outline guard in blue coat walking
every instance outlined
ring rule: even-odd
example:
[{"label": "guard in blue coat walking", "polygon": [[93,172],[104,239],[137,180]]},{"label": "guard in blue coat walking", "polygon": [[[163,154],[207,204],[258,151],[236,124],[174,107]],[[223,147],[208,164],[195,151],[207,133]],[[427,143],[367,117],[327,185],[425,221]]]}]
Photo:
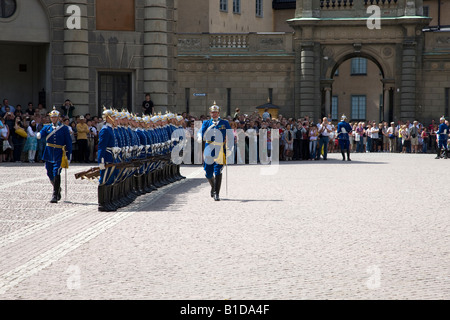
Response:
[{"label": "guard in blue coat walking", "polygon": [[351,162],[350,155],[350,144],[349,135],[352,131],[352,127],[350,125],[347,121],[346,122],[347,118],[345,115],[342,115],[341,120],[338,124],[337,131],[339,144],[340,146],[342,157],[342,161],[345,161],[345,149],[347,153],[347,160]]},{"label": "guard in blue coat walking", "polygon": [[202,142],[204,138],[206,140],[204,152],[204,168],[206,177],[211,186],[211,197],[213,197],[215,201],[220,201],[219,195],[221,186],[223,165],[225,164],[226,158],[226,130],[231,128],[229,122],[220,118],[220,107],[215,104],[210,107],[210,112],[211,118],[203,122],[201,130],[198,131],[197,141]]},{"label": "guard in blue coat walking", "polygon": [[45,125],[37,135],[37,139],[46,139],[46,144],[42,159],[45,163],[46,170],[53,187],[53,194],[50,203],[57,203],[61,198],[61,172],[62,166],[67,168],[71,160],[72,152],[72,140],[70,134],[69,128],[65,125],[59,122],[60,113],[54,108],[52,112],[49,113],[51,123]]},{"label": "guard in blue coat walking", "polygon": [[444,154],[444,158],[447,159],[448,157],[448,150],[447,143],[449,131],[449,127],[448,126],[445,122],[445,118],[443,115],[440,119],[440,123],[438,131],[436,132],[438,136],[438,140],[437,157],[434,159],[440,159],[440,154],[443,147],[445,149]]}]

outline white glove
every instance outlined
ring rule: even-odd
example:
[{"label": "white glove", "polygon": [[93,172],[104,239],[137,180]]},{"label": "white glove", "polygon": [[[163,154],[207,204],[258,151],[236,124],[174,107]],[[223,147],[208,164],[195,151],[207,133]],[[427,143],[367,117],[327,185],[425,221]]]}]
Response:
[{"label": "white glove", "polygon": [[105,167],[104,160],[102,157],[102,161],[99,165],[99,169],[101,170],[105,170]]},{"label": "white glove", "polygon": [[197,142],[200,143],[203,141],[202,137],[199,135],[197,138]]},{"label": "white glove", "polygon": [[39,131],[36,135],[37,140],[38,139],[41,139],[41,134]]}]

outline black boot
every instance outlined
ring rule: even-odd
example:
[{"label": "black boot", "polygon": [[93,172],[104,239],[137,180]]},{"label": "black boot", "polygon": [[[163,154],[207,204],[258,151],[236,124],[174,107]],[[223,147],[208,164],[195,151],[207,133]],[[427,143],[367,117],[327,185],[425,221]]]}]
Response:
[{"label": "black boot", "polygon": [[136,198],[137,196],[132,191],[132,181],[133,177],[132,176],[127,178],[126,179],[124,183],[124,193],[127,200],[128,204],[132,203]]},{"label": "black boot", "polygon": [[131,188],[131,192],[137,197],[141,195],[141,194],[138,187],[138,181],[136,176],[132,175],[131,177],[131,181],[132,185]]},{"label": "black boot", "polygon": [[342,161],[345,161],[345,155],[344,151],[341,151],[342,157]]},{"label": "black boot", "polygon": [[350,150],[347,150],[347,161],[351,161],[350,156]]},{"label": "black boot", "polygon": [[181,180],[177,177],[175,168],[176,168],[175,164],[171,164],[170,169],[171,176],[172,182],[175,182]]},{"label": "black boot", "polygon": [[61,190],[62,192],[61,183],[61,177],[59,174],[56,178],[55,176],[55,181],[58,180],[57,182],[59,186],[57,188],[57,200],[60,201],[62,197],[61,196]]},{"label": "black boot", "polygon": [[120,202],[120,190],[119,185],[110,185],[106,186],[106,192],[107,196],[104,198],[106,199],[105,204],[109,211],[115,211],[123,206],[123,203]]},{"label": "black boot", "polygon": [[129,204],[126,197],[125,196],[125,186],[124,181],[122,181],[114,185],[113,190],[113,194],[115,194],[116,201],[118,205],[119,208],[124,207]]},{"label": "black boot", "polygon": [[58,175],[57,177],[56,175],[52,183],[53,185],[53,191],[52,198],[50,202],[53,203],[57,203],[58,201],[58,195],[60,191],[60,187],[61,177]]},{"label": "black boot", "polygon": [[144,173],[141,178],[143,182],[143,188],[145,192],[145,193],[149,193],[153,190],[150,187],[148,179],[148,174]]},{"label": "black boot", "polygon": [[153,173],[153,183],[156,188],[161,188],[163,186],[160,182],[160,169],[156,169]]},{"label": "black boot", "polygon": [[219,195],[221,186],[222,178],[222,174],[215,176],[215,187],[214,200],[216,201],[220,201],[220,199]]},{"label": "black boot", "polygon": [[106,205],[110,210],[111,211],[115,211],[121,207],[121,205],[119,201],[118,203],[119,194],[119,190],[116,185],[108,185],[106,189]]},{"label": "black boot", "polygon": [[177,181],[181,180],[181,178],[178,173],[178,166],[174,164],[173,163],[172,168],[173,176],[175,181]]},{"label": "black boot", "polygon": [[98,189],[98,211],[106,211],[104,197],[104,185],[100,186],[99,184]]},{"label": "black boot", "polygon": [[210,194],[212,198],[213,198],[215,194],[215,190],[214,177],[213,177],[209,179],[207,179],[210,184],[211,188]]},{"label": "black boot", "polygon": [[110,205],[109,204],[110,196],[109,191],[109,186],[103,185],[98,187],[98,211],[107,212],[113,211]]},{"label": "black boot", "polygon": [[140,190],[143,193],[141,194],[145,194],[147,193],[146,188],[144,177],[144,175],[142,174],[138,177]]},{"label": "black boot", "polygon": [[161,182],[164,187],[166,185],[170,182],[167,179],[167,164],[166,164],[161,171]]},{"label": "black boot", "polygon": [[437,148],[436,147],[436,151],[437,155],[435,159],[440,159],[441,155],[441,149]]},{"label": "black boot", "polygon": [[152,190],[152,191],[157,190],[156,185],[155,187],[153,180],[154,182],[154,174],[153,172],[149,172],[148,175],[148,181],[149,185]]},{"label": "black boot", "polygon": [[180,165],[177,165],[177,173],[181,180],[182,179],[186,179],[186,177],[181,175],[180,170]]},{"label": "black boot", "polygon": [[106,208],[105,203],[105,185],[100,185],[102,186],[98,186],[98,211],[101,211],[103,212],[110,211]]}]

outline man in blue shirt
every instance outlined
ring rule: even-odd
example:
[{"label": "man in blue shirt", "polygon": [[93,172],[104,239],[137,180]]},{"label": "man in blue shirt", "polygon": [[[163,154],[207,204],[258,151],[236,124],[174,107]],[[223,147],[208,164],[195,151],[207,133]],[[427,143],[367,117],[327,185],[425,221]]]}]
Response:
[{"label": "man in blue shirt", "polygon": [[439,128],[437,133],[438,137],[438,141],[437,156],[435,159],[439,159],[440,158],[440,154],[442,147],[445,149],[444,158],[447,159],[448,157],[448,151],[447,144],[449,129],[448,125],[445,122],[445,118],[443,115],[440,119],[440,123]]},{"label": "man in blue shirt", "polygon": [[347,117],[344,115],[342,115],[341,120],[342,121],[338,123],[337,131],[339,144],[340,144],[341,153],[343,158],[342,161],[345,161],[345,149],[347,153],[347,160],[351,162],[350,155],[350,147],[349,134],[351,133],[352,129],[352,128],[348,122],[346,122]]},{"label": "man in blue shirt", "polygon": [[44,126],[41,131],[37,133],[37,139],[46,139],[46,146],[42,158],[45,163],[47,174],[53,186],[53,195],[50,203],[57,203],[61,198],[61,176],[62,162],[64,157],[67,157],[67,161],[70,162],[72,153],[72,141],[68,127],[60,123],[59,120],[60,113],[55,109],[49,113],[51,123]]},{"label": "man in blue shirt", "polygon": [[206,140],[204,155],[204,165],[205,175],[211,186],[211,197],[214,197],[214,201],[220,201],[219,195],[221,186],[223,165],[226,160],[225,140],[226,136],[226,130],[231,128],[229,122],[220,118],[220,107],[215,104],[210,107],[210,112],[211,118],[203,122],[201,130],[198,131],[197,141],[201,142],[202,140]]}]

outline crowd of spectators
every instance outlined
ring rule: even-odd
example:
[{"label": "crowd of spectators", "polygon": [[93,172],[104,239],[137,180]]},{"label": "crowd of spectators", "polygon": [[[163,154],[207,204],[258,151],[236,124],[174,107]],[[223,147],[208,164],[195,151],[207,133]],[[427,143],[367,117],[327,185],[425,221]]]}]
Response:
[{"label": "crowd of spectators", "polygon": [[[33,163],[38,162],[42,162],[42,155],[45,148],[45,140],[40,140],[36,138],[36,134],[42,129],[45,124],[49,124],[50,120],[47,114],[52,110],[48,110],[40,103],[36,109],[31,101],[24,110],[20,104],[15,106],[10,105],[8,99],[3,99],[0,111],[0,162]],[[62,120],[62,124],[69,126],[69,130],[72,138],[73,147],[72,162],[86,163],[97,162],[96,155],[98,140],[98,133],[103,125],[103,121],[101,117],[91,116],[89,113],[84,115],[74,116],[75,107],[70,100],[66,100],[64,104],[60,107],[56,109],[61,112]]]},{"label": "crowd of spectators", "polygon": [[[318,119],[312,119],[306,116],[297,119],[287,118],[282,115],[273,118],[266,109],[261,116],[257,111],[250,114],[243,114],[238,108],[233,115],[224,118],[229,121],[234,133],[236,146],[239,139],[245,138],[245,155],[239,153],[236,147],[235,163],[239,158],[241,163],[245,156],[245,163],[249,163],[249,137],[256,133],[257,141],[259,147],[259,129],[277,129],[279,129],[279,159],[283,161],[304,160],[312,161],[320,159],[327,147],[327,153],[341,153],[337,137],[337,125],[339,121],[333,120],[329,117]],[[384,152],[389,153],[435,153],[437,145],[436,141],[439,122],[433,120],[427,125],[415,120],[403,122],[401,120],[397,122],[355,121],[350,120],[353,131],[350,135],[350,152],[359,153]],[[193,136],[195,130],[194,125],[196,121],[202,121],[209,118],[204,115],[197,117],[183,113],[186,127]],[[319,147],[319,135],[328,135],[328,145]],[[325,119],[327,121],[326,126],[332,127],[330,131],[319,132]],[[268,155],[271,151],[271,138],[269,130],[267,137]],[[240,137],[237,133],[240,128],[246,135]],[[248,133],[253,130],[252,134]]]},{"label": "crowd of spectators", "polygon": [[[245,139],[245,152],[240,151],[236,148],[235,162],[244,163],[249,163],[249,137],[255,137],[259,148],[259,129],[279,129],[279,159],[283,161],[304,160],[318,160],[324,151],[329,153],[340,152],[336,132],[338,122],[327,117],[320,119],[311,119],[307,116],[295,119],[282,116],[272,117],[267,108],[261,116],[256,110],[250,114],[243,114],[238,107],[232,116],[224,117],[229,121],[234,133],[236,146],[239,139]],[[354,121],[350,121],[353,131],[350,137],[351,152],[361,153],[366,152],[435,153],[437,145],[436,140],[437,122],[433,120],[427,125],[414,121],[398,122]],[[31,101],[24,110],[21,105],[12,106],[7,99],[3,99],[0,111],[0,162],[41,162],[42,154],[45,147],[45,141],[36,139],[36,134],[42,129],[43,125],[49,123],[48,110],[40,103],[36,109]],[[63,124],[68,126],[71,134],[73,146],[72,162],[85,163],[96,162],[96,153],[98,145],[98,133],[103,125],[103,118],[88,114],[74,116],[75,106],[67,99],[64,104],[57,109],[61,112]],[[183,125],[190,133],[193,140],[195,122],[209,119],[207,115],[195,116],[183,113],[184,120]],[[271,156],[272,146],[271,130],[268,130],[267,139],[268,156]],[[319,134],[328,135],[328,145],[319,145]],[[321,133],[320,129],[324,121],[332,129]]]}]

